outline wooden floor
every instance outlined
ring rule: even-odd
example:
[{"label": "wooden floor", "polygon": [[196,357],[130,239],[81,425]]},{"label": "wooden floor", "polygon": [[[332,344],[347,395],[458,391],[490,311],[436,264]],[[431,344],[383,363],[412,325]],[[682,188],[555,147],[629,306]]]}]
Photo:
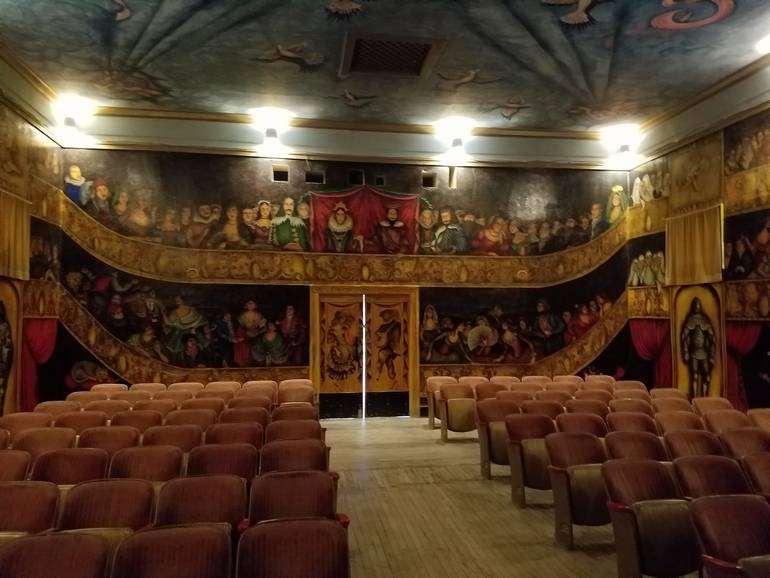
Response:
[{"label": "wooden floor", "polygon": [[494,466],[492,481],[482,480],[479,469],[479,448],[475,432],[451,435],[450,443],[441,443],[439,430],[429,431],[426,418],[376,418],[365,420],[325,420],[328,444],[332,447],[331,468],[340,473],[339,511],[351,517],[349,537],[353,578],[388,577],[522,577],[533,578],[570,577],[601,578],[617,576],[611,526],[576,529],[576,550],[566,551],[553,542],[553,515],[550,494],[546,492],[527,493],[534,505],[520,511],[511,504],[506,468]]}]

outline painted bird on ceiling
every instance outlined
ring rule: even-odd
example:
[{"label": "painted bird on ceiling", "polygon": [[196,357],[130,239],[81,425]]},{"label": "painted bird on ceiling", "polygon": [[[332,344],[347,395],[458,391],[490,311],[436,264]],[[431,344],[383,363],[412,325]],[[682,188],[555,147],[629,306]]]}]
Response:
[{"label": "painted bird on ceiling", "polygon": [[484,79],[479,76],[480,69],[473,69],[466,72],[462,72],[454,74],[437,73],[443,79],[434,86],[439,90],[454,92],[462,86],[469,84],[481,84],[494,83],[502,80],[502,77]]},{"label": "painted bird on ceiling", "polygon": [[557,6],[569,6],[577,4],[575,10],[561,17],[560,20],[564,24],[572,26],[581,26],[593,23],[593,19],[588,12],[595,2],[595,0],[541,0],[543,4]]},{"label": "painted bird on ceiling", "polygon": [[364,96],[355,94],[346,89],[342,95],[341,95],[346,105],[353,108],[362,108],[369,105],[375,99],[380,97],[377,95],[370,95]]},{"label": "painted bird on ceiling", "polygon": [[348,20],[361,13],[362,7],[360,3],[352,0],[335,0],[327,4],[325,8],[329,17],[335,19],[344,20]]},{"label": "painted bird on ceiling", "polygon": [[490,112],[498,110],[503,118],[509,120],[523,109],[531,108],[531,105],[526,104],[521,97],[512,97],[503,103],[489,103],[480,105],[479,109],[485,112]]},{"label": "painted bird on ceiling", "polygon": [[279,44],[274,48],[263,53],[254,59],[263,62],[273,62],[282,61],[291,63],[297,65],[300,72],[306,72],[314,70],[321,66],[325,59],[323,53],[306,51],[307,47],[305,43],[284,47]]}]

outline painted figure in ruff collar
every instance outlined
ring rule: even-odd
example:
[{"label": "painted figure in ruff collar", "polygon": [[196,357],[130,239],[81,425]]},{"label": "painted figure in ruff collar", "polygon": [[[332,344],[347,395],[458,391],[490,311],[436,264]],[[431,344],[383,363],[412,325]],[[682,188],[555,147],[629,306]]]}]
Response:
[{"label": "painted figure in ruff collar", "polygon": [[326,252],[345,253],[354,252],[360,244],[359,239],[353,236],[353,219],[347,206],[342,202],[338,202],[334,207],[328,219],[325,238]]},{"label": "painted figure in ruff collar", "polygon": [[398,254],[409,253],[409,243],[405,223],[399,219],[398,207],[394,205],[387,206],[386,219],[380,221],[378,225],[377,232],[378,249],[383,253],[388,254]]},{"label": "painted figure in ruff collar", "polygon": [[272,220],[270,233],[270,241],[272,245],[285,250],[294,251],[308,251],[308,233],[307,228],[303,220],[299,217],[294,215],[295,207],[295,201],[290,197],[286,197],[283,201],[281,214],[277,216]]}]

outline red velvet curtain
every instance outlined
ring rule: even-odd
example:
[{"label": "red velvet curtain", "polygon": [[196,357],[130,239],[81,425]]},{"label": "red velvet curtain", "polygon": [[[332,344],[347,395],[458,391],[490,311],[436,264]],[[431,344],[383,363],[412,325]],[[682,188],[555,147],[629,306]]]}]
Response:
[{"label": "red velvet curtain", "polygon": [[742,375],[741,358],[752,350],[758,342],[763,324],[759,322],[731,322],[726,323],[727,365],[727,382],[723,395],[732,402],[736,409],[746,411],[748,407],[747,398]]},{"label": "red velvet curtain", "polygon": [[22,348],[22,376],[20,392],[20,411],[31,411],[38,402],[38,366],[49,360],[55,348],[57,329],[57,321],[53,319],[25,319],[23,325]]},{"label": "red velvet curtain", "polygon": [[393,206],[398,208],[399,220],[403,222],[410,249],[407,253],[415,253],[417,245],[417,221],[419,209],[419,195],[390,194],[364,185],[353,190],[339,193],[313,192],[309,195],[312,215],[312,228],[311,235],[313,251],[327,251],[325,234],[329,217],[337,203],[341,202],[345,204],[353,219],[353,236],[362,236],[365,241],[371,241],[376,235],[379,222],[385,219],[388,207]]},{"label": "red velvet curtain", "polygon": [[661,319],[631,319],[629,324],[633,345],[638,355],[643,359],[654,363],[655,386],[672,386],[672,353],[669,321]]}]

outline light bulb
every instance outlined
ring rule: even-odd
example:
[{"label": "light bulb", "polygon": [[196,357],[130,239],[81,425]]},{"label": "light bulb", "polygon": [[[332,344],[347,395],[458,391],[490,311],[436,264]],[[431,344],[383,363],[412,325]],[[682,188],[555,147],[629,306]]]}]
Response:
[{"label": "light bulb", "polygon": [[77,126],[81,127],[87,125],[92,119],[98,105],[91,99],[72,93],[60,95],[52,104],[52,108],[55,119],[58,125],[67,126]]}]

